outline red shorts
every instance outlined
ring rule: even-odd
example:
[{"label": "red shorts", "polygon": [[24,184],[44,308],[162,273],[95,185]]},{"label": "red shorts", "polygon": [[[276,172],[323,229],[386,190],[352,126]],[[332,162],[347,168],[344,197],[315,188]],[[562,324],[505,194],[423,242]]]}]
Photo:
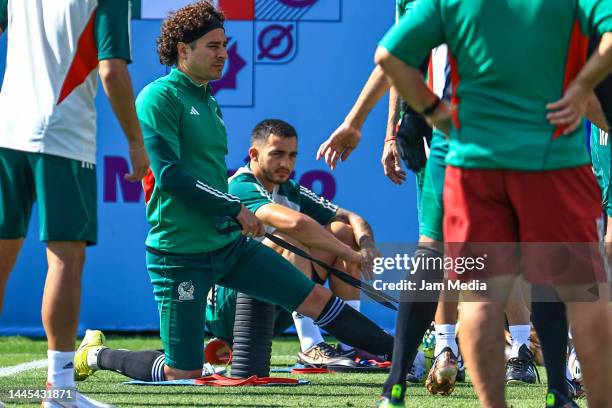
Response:
[{"label": "red shorts", "polygon": [[459,271],[449,271],[451,276],[466,281],[504,275],[514,275],[522,271],[526,280],[532,283],[544,285],[574,285],[606,281],[599,244],[597,224],[602,215],[601,194],[590,166],[536,172],[507,170],[464,169],[450,166],[446,169],[444,192],[444,234],[447,244],[447,254],[450,258],[485,255],[485,266],[479,270]]}]

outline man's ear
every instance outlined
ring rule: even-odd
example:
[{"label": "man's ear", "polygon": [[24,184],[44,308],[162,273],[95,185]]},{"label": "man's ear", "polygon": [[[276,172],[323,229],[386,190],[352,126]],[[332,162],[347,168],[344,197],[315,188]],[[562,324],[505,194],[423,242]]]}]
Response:
[{"label": "man's ear", "polygon": [[251,161],[256,162],[258,161],[259,153],[258,149],[256,147],[252,146],[251,146],[248,151],[249,157]]},{"label": "man's ear", "polygon": [[190,46],[187,44],[182,42],[178,42],[177,47],[177,61],[183,59],[181,60],[185,60],[187,57],[187,48]]}]

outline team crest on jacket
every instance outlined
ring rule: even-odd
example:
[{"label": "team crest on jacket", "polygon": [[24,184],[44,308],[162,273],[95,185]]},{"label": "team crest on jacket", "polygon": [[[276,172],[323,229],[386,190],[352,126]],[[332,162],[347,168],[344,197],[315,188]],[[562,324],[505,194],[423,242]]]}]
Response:
[{"label": "team crest on jacket", "polygon": [[194,296],[193,294],[195,289],[191,280],[190,281],[182,282],[178,285],[179,300],[184,301],[190,300],[194,300]]}]

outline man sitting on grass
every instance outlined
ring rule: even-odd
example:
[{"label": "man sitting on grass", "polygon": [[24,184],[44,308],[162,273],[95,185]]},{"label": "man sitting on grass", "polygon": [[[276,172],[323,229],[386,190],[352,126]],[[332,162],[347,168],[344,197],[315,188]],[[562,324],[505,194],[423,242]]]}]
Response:
[{"label": "man sitting on grass", "polygon": [[[251,133],[250,162],[229,178],[229,193],[237,197],[265,226],[266,232],[273,234],[332,266],[359,279],[361,275],[359,264],[362,256],[368,264],[378,255],[370,225],[359,215],[338,207],[289,178],[293,172],[298,154],[297,131],[289,124],[279,119],[269,119],[258,123]],[[320,330],[309,317],[293,312],[293,322],[300,340],[301,349],[298,353],[298,363],[310,366],[345,365],[354,365],[353,358],[357,356],[357,351],[350,346],[342,343],[335,349],[324,341]],[[328,271],[266,239],[261,242],[275,250],[315,282],[322,284],[328,279],[331,291],[356,310],[360,308],[360,291],[334,276],[328,276]],[[207,307],[207,325],[215,336],[231,341],[234,320],[236,292],[218,286]],[[291,320],[280,316],[275,327],[279,333],[286,329]]]}]

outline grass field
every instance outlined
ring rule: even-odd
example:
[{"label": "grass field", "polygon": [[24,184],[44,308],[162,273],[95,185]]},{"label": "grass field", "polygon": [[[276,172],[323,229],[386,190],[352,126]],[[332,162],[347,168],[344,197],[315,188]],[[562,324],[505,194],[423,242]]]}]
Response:
[{"label": "grass field", "polygon": [[[122,407],[310,407],[373,407],[386,377],[381,374],[348,374],[302,375],[298,377],[312,381],[310,385],[284,388],[244,387],[231,387],[225,388],[198,386],[184,387],[132,386],[121,384],[128,379],[113,372],[98,372],[87,380],[79,384],[79,390],[96,399]],[[423,408],[436,407],[479,407],[471,383],[458,384],[451,397],[430,396],[422,385],[410,385],[407,392],[407,406]],[[17,337],[0,337],[0,367],[6,367],[46,358],[46,343],[42,340],[35,340]],[[38,389],[45,385],[46,377],[45,368],[39,368],[0,378],[0,399],[8,406],[40,406],[32,401],[8,401],[8,389]],[[517,407],[544,407],[545,385],[508,386],[507,394],[510,405]],[[273,366],[286,366],[294,363],[299,341],[288,336],[274,341],[272,362]],[[156,337],[124,337],[108,336],[107,345],[114,348],[141,349],[161,348],[161,344]],[[540,368],[544,382],[546,376]],[[285,374],[274,374],[281,377]]]}]

